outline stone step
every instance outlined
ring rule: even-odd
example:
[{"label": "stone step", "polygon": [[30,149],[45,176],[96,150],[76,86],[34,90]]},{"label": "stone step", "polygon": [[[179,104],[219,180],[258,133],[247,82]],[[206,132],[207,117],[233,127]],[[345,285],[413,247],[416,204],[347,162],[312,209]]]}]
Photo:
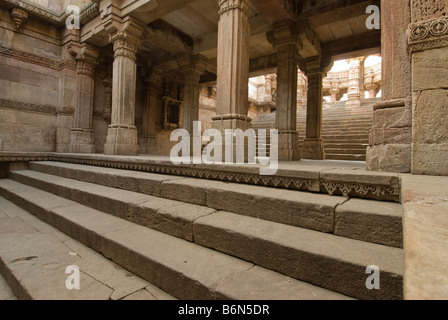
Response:
[{"label": "stone step", "polygon": [[[96,209],[108,212],[109,208],[106,204],[120,202],[114,206],[129,213],[152,210],[163,216],[164,224],[156,224],[157,228],[165,227],[161,231],[192,240],[191,227],[192,221],[203,215],[208,215],[217,210],[222,210],[266,220],[326,232],[335,232],[334,226],[345,221],[344,212],[335,220],[335,212],[357,199],[348,199],[343,197],[288,190],[284,190],[258,186],[252,186],[189,178],[184,178],[131,171],[55,162],[34,162],[29,164],[32,171],[17,171],[12,174],[12,178],[19,181],[89,205],[93,203]],[[398,247],[402,246],[401,217],[401,205],[396,203],[382,202],[372,206],[372,202],[360,199],[370,210],[366,212],[367,222],[363,217],[352,210],[348,214],[358,218],[358,228],[363,231],[357,233],[356,239]],[[192,209],[196,212],[181,219],[178,213]],[[133,199],[138,199],[140,205],[136,206],[129,202]],[[95,195],[106,200],[95,200]],[[147,197],[135,192],[143,193],[151,196]],[[132,218],[132,214],[128,214],[126,218]],[[87,194],[91,189],[95,192]],[[172,224],[166,222],[174,220]],[[164,210],[160,210],[163,204]]]},{"label": "stone step", "polygon": [[[130,273],[108,259],[66,235],[60,231],[46,224],[31,214],[0,196],[0,269],[17,298],[21,300],[129,300],[137,299],[142,300],[170,300],[174,298],[148,282]],[[66,272],[68,266],[76,266],[80,272],[79,290],[69,290],[66,286],[66,281],[69,276]]]},{"label": "stone step", "polygon": [[337,160],[356,161],[366,161],[367,158],[365,154],[354,155],[342,154],[329,154],[325,156],[327,160]]},{"label": "stone step", "polygon": [[[173,296],[185,300],[233,299],[250,300],[285,300],[289,299],[296,300],[316,299],[321,300],[334,300],[349,299],[347,296],[295,279],[211,249],[141,226],[59,197],[41,190],[6,179],[0,181],[0,189],[3,196],[74,239],[93,249],[115,263]],[[20,237],[17,242],[30,247],[34,240]],[[392,293],[383,291],[387,295]]]},{"label": "stone step", "polygon": [[337,131],[344,131],[363,132],[368,132],[371,130],[372,126],[358,126],[342,125],[332,126],[334,125],[330,126],[327,126],[322,128],[322,131],[326,132]]},{"label": "stone step", "polygon": [[326,144],[325,149],[326,154],[338,154],[355,155],[359,155],[366,154],[366,149],[359,149],[343,148],[345,149],[337,148],[331,148],[327,145]]},{"label": "stone step", "polygon": [[325,144],[325,148],[344,149],[355,149],[366,150],[369,145],[368,143],[362,144],[364,143],[358,143],[354,142],[350,143],[345,143],[329,142],[324,140]]},{"label": "stone step", "polygon": [[324,137],[324,142],[327,143],[334,143],[349,144],[354,143],[369,144],[369,140],[368,138],[358,139],[347,139],[349,138],[339,139],[335,138],[332,136],[326,136],[328,137]]},{"label": "stone step", "polygon": [[[364,133],[365,134],[354,134],[349,133],[345,134],[333,134],[328,136],[327,135],[327,139],[336,140],[343,140],[360,141],[364,141],[368,139],[369,135]],[[326,136],[324,135],[323,135],[324,139]]]},{"label": "stone step", "polygon": [[[333,291],[337,291],[359,299],[402,299],[403,250],[349,239],[304,229],[279,224],[225,212],[219,212],[212,215],[198,219],[194,226],[195,242],[204,246],[233,255],[275,271],[309,282]],[[366,290],[365,275],[366,267],[376,265],[381,271],[381,288],[385,291],[370,292]]]}]

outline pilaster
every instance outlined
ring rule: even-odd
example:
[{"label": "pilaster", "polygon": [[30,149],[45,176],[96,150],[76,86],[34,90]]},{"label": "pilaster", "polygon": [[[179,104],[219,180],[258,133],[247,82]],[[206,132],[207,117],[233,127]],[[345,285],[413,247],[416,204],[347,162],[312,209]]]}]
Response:
[{"label": "pilaster", "polygon": [[94,83],[94,75],[95,67],[99,53],[97,49],[92,46],[84,43],[76,57],[76,69],[77,79],[76,104],[73,128],[71,130],[70,137],[69,152],[74,153],[95,153],[95,146],[93,130],[93,121]]}]

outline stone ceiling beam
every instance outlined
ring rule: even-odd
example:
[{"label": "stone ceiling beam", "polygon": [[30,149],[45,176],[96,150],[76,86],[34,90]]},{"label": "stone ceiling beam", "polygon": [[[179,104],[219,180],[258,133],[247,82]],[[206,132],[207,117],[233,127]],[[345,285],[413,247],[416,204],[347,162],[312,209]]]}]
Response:
[{"label": "stone ceiling beam", "polygon": [[367,55],[379,53],[381,52],[381,31],[374,31],[363,34],[357,35],[323,44],[322,45],[322,55],[326,57],[330,57],[337,58],[337,60],[350,58],[355,57],[361,55]]}]

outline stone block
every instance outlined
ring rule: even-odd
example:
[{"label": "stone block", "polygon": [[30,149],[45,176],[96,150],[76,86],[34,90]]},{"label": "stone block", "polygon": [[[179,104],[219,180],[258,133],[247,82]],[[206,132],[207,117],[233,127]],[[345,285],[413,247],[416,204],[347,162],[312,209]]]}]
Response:
[{"label": "stone block", "polygon": [[430,90],[448,88],[448,70],[447,65],[448,47],[438,48],[414,53],[412,58],[413,66],[413,91]]},{"label": "stone block", "polygon": [[448,143],[447,125],[448,121],[448,90],[438,89],[440,90],[430,90],[419,92],[414,94],[414,107],[413,122],[414,120],[413,142],[417,144],[431,144]]},{"label": "stone block", "polygon": [[207,205],[218,210],[225,210],[243,215],[310,229],[326,232],[333,232],[334,214],[334,208],[343,202],[344,198],[325,195],[304,193],[303,192],[272,189],[267,195],[266,189],[261,187],[235,185],[224,188],[209,188],[207,192]]},{"label": "stone block", "polygon": [[382,145],[372,146],[367,149],[367,171],[393,172],[402,173],[411,173],[411,144],[401,144],[394,145],[390,144],[388,145]]},{"label": "stone block", "polygon": [[448,176],[448,143],[428,144],[423,144],[415,143],[413,147],[412,164],[412,174],[435,175]]},{"label": "stone block", "polygon": [[411,127],[404,127],[402,128],[373,128],[370,133],[371,141],[372,145],[378,145],[399,144],[410,144],[412,141],[412,131]]},{"label": "stone block", "polygon": [[25,84],[38,87],[44,87],[49,90],[59,90],[59,80],[58,78],[33,71],[24,69],[16,70],[19,75],[19,82]]},{"label": "stone block", "polygon": [[395,128],[412,127],[412,112],[410,107],[400,107],[398,108],[389,108],[381,109],[374,111],[373,128]]},{"label": "stone block", "polygon": [[350,199],[349,201],[336,208],[335,223],[335,234],[345,237],[400,248],[403,246],[402,222],[402,207],[399,203],[384,202],[356,199]]},{"label": "stone block", "polygon": [[0,79],[12,82],[20,82],[19,72],[21,70],[10,66],[4,65],[0,65]]}]

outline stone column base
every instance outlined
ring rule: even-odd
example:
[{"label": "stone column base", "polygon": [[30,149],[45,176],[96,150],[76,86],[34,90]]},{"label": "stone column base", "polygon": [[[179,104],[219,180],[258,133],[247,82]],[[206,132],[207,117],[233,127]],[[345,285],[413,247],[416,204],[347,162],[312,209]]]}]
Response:
[{"label": "stone column base", "polygon": [[244,131],[252,128],[252,119],[243,115],[231,114],[226,115],[218,115],[212,118],[213,122],[212,123],[212,128],[218,130],[222,132],[227,129],[234,129],[232,130],[240,129]]},{"label": "stone column base", "polygon": [[279,131],[278,136],[278,160],[289,161],[299,161],[302,157],[302,153],[299,147],[298,133],[295,131]]},{"label": "stone column base", "polygon": [[304,159],[325,160],[325,153],[324,142],[322,138],[318,138],[314,139],[306,138],[304,141],[302,153],[302,158]]},{"label": "stone column base", "polygon": [[154,136],[146,136],[148,137],[144,137],[140,138],[140,154],[157,154],[156,137]]},{"label": "stone column base", "polygon": [[[252,119],[246,116],[233,114],[234,115],[219,115],[212,118],[212,128],[220,131],[222,135],[223,148],[222,151],[222,161],[225,162],[225,151],[233,147],[233,163],[236,163],[236,152],[239,146],[234,142],[233,145],[227,144],[225,137],[225,130],[235,130],[240,129],[244,132],[247,130],[253,128],[251,123]],[[249,161],[248,156],[248,145],[246,142],[244,145],[244,162],[246,163]]]},{"label": "stone column base", "polygon": [[95,153],[94,135],[93,130],[85,129],[71,129],[70,136],[69,153],[85,153],[90,154]]},{"label": "stone column base", "polygon": [[137,128],[134,126],[127,126],[113,125],[109,126],[107,138],[104,150],[104,155],[139,155],[139,150]]}]

